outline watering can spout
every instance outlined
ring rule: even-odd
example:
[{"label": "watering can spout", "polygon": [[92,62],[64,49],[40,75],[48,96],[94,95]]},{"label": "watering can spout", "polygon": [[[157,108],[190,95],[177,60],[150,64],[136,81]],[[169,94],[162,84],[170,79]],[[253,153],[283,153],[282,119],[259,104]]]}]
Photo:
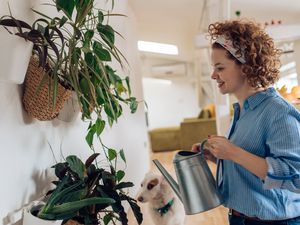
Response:
[{"label": "watering can spout", "polygon": [[153,159],[153,162],[164,177],[170,185],[171,187],[174,191],[180,200],[182,201],[181,195],[180,192],[178,183],[173,179],[173,178],[166,170],[162,165],[156,158],[154,161]]}]

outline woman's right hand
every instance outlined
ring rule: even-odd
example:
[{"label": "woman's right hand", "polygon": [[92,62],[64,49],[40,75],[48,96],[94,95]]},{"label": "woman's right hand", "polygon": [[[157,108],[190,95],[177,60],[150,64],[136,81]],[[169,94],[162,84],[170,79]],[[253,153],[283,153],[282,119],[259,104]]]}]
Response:
[{"label": "woman's right hand", "polygon": [[[217,163],[217,158],[213,156],[213,155],[209,150],[209,148],[207,144],[204,144],[204,157],[205,159],[210,161],[214,163]],[[195,143],[197,144],[193,144],[191,150],[193,152],[200,152],[201,148],[200,150],[201,143]]]}]

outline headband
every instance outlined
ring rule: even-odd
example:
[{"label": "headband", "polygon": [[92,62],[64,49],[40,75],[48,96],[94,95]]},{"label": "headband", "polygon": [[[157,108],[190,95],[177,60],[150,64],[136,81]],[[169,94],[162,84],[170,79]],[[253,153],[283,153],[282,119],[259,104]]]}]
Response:
[{"label": "headband", "polygon": [[237,53],[237,49],[235,48],[234,47],[232,41],[228,39],[224,39],[226,38],[222,35],[220,37],[219,35],[215,42],[216,43],[220,44],[223,47],[228,51],[229,51],[231,55],[235,57],[237,60],[243,64],[247,63],[246,62],[244,54],[244,50],[242,50],[241,55],[240,57]]}]

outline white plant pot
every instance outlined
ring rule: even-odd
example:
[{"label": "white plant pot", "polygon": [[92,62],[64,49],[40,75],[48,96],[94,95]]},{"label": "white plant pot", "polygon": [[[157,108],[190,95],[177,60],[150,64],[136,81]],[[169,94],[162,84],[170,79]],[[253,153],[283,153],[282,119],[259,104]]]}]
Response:
[{"label": "white plant pot", "polygon": [[77,96],[75,92],[73,92],[71,98],[70,98],[66,101],[65,102],[63,107],[62,110],[61,109],[57,118],[62,121],[67,122],[72,122],[77,118],[80,113],[80,108],[78,102]]},{"label": "white plant pot", "polygon": [[35,208],[39,208],[39,206],[43,205],[43,202],[39,201],[34,201],[28,206],[24,208],[23,215],[23,225],[60,225],[62,224],[62,220],[58,220],[54,221],[50,220],[44,220],[37,217],[32,214],[31,211]]},{"label": "white plant pot", "polygon": [[10,34],[0,25],[0,47],[1,51],[0,56],[0,82],[19,84],[22,84],[24,81],[27,69],[32,52],[33,43],[32,43],[21,38],[15,35]]}]

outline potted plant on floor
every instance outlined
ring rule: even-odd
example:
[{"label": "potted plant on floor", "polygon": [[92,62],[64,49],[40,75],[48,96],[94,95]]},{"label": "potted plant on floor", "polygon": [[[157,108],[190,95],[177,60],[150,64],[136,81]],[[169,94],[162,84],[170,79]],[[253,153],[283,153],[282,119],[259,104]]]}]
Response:
[{"label": "potted plant on floor", "polygon": [[[100,163],[95,160],[100,155],[96,153],[90,156],[84,164],[77,156],[72,155],[67,157],[65,162],[54,165],[56,175],[59,180],[52,182],[56,185],[55,189],[48,192],[46,203],[39,208],[36,212],[36,216],[44,220],[61,220],[63,224],[76,224],[95,225],[102,221],[106,224],[110,222],[120,221],[123,225],[128,224],[127,214],[122,204],[125,201],[129,203],[139,224],[142,222],[142,215],[140,209],[135,200],[128,195],[123,189],[133,187],[132,182],[122,182],[125,173],[121,170],[115,171],[117,158],[118,154],[110,156],[110,160],[107,169],[100,167]],[[118,155],[125,161],[124,155],[121,151]]]}]

